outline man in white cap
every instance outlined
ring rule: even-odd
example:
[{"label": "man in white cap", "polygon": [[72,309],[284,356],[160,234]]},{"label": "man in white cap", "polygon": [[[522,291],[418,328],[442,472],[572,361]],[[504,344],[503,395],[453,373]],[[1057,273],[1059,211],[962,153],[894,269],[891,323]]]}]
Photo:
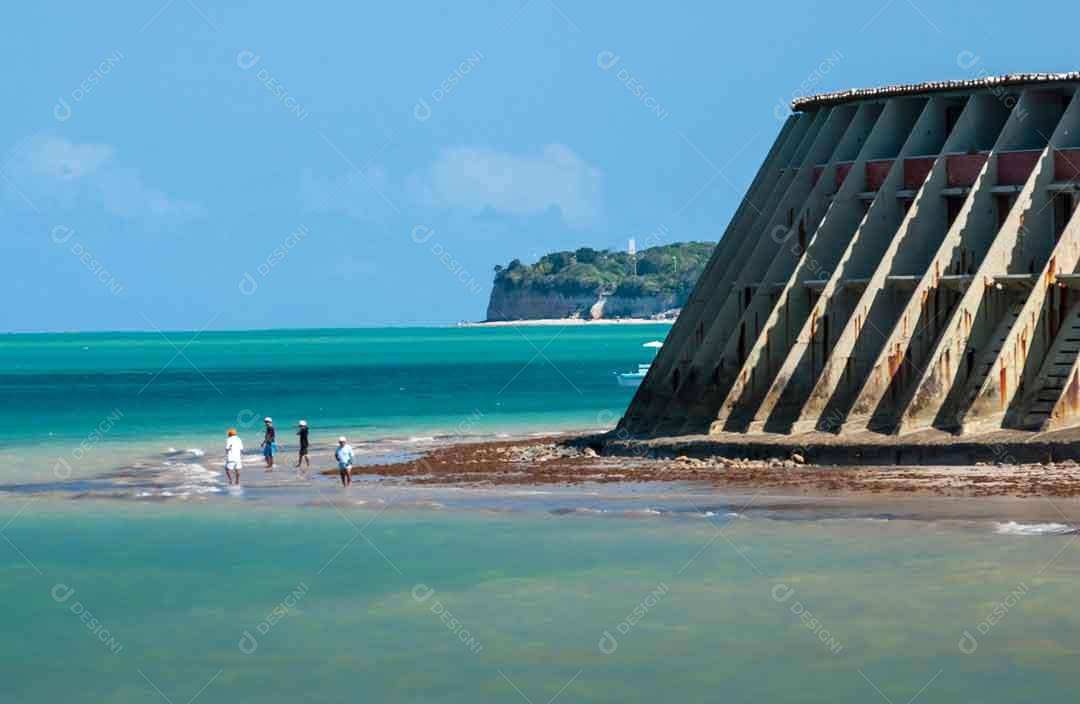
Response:
[{"label": "man in white cap", "polygon": [[274,464],[274,456],[276,453],[276,431],[273,425],[272,417],[264,417],[265,430],[264,439],[261,446],[266,464],[267,471],[271,471]]},{"label": "man in white cap", "polygon": [[338,463],[340,476],[343,487],[351,486],[351,471],[353,459],[353,450],[347,442],[346,437],[342,436],[338,438],[338,446],[335,452],[335,458]]},{"label": "man in white cap", "polygon": [[300,468],[302,463],[306,463],[308,468],[310,468],[310,461],[308,457],[309,441],[308,435],[309,431],[308,425],[305,420],[300,420],[298,424],[299,448],[299,452],[296,467]]}]

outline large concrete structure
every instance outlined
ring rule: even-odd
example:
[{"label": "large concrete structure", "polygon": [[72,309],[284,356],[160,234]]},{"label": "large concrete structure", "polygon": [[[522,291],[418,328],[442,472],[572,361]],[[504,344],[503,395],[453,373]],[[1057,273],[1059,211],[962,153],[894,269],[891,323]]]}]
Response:
[{"label": "large concrete structure", "polygon": [[635,434],[873,430],[897,434],[932,427],[958,432],[1004,428],[1042,430],[1080,424],[1080,221],[1074,215],[1080,178],[1080,74],[1021,75],[842,92],[797,100],[666,342],[622,420],[623,428]]}]

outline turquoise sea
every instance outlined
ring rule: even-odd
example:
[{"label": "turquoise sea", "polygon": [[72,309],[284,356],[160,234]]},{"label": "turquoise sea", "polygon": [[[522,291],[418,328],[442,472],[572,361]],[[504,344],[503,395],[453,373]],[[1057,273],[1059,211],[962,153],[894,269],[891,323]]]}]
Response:
[{"label": "turquoise sea", "polygon": [[199,460],[204,452],[216,462],[228,428],[237,427],[249,451],[258,448],[265,415],[275,419],[284,456],[295,451],[295,423],[307,419],[315,446],[327,446],[344,433],[362,452],[377,453],[394,444],[404,448],[451,437],[612,427],[632,394],[615,383],[614,373],[633,369],[654,354],[641,344],[665,337],[667,324],[641,326],[452,328],[226,332],[44,334],[0,336],[0,482],[47,481],[54,476],[90,477],[137,462],[174,461],[188,450]]},{"label": "turquoise sea", "polygon": [[225,491],[216,458],[226,426],[237,425],[252,448],[262,415],[275,416],[289,458],[286,429],[301,416],[311,422],[316,446],[345,431],[370,458],[409,453],[462,436],[536,433],[559,428],[611,426],[630,396],[611,376],[649,358],[641,343],[664,336],[663,326],[166,334],[19,335],[0,338],[0,581],[7,637],[0,643],[0,691],[9,702],[524,702],[798,701],[803,702],[1073,702],[1079,684],[1080,616],[1074,606],[1080,559],[1071,522],[1076,502],[842,501],[804,497],[726,496],[704,485],[459,488],[419,487],[362,477],[346,492],[329,479],[280,468],[269,475],[249,462],[242,492]]},{"label": "turquoise sea", "polygon": [[611,425],[611,415],[621,413],[631,393],[615,384],[612,373],[631,369],[653,356],[641,343],[665,337],[669,325],[384,329],[293,331],[45,334],[0,336],[0,422],[4,443],[47,442],[59,438],[77,440],[116,410],[123,414],[108,435],[127,440],[217,437],[229,426],[261,426],[262,416],[271,415],[283,427],[304,418],[317,430],[333,434],[343,430],[368,438],[414,433],[454,433],[459,431]]}]

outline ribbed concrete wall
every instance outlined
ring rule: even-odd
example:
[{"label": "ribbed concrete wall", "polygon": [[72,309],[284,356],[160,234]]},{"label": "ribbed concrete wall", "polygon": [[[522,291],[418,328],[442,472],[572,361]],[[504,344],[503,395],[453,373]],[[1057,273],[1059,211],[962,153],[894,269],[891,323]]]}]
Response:
[{"label": "ribbed concrete wall", "polygon": [[1072,218],[1080,193],[1080,99],[1076,75],[889,88],[801,101],[785,124],[720,241],[692,296],[624,416],[623,427],[635,434],[738,432],[875,431],[901,434],[931,426],[963,433],[1007,427],[1037,430],[1080,423],[1080,220]]}]

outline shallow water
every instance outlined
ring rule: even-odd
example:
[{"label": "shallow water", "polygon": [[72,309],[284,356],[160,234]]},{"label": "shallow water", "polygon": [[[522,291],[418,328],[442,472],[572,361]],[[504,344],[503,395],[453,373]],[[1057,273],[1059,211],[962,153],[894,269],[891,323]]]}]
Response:
[{"label": "shallow water", "polygon": [[0,564],[8,613],[0,660],[10,701],[156,701],[155,687],[172,701],[201,701],[551,701],[674,701],[728,700],[838,702],[895,701],[1071,701],[1080,677],[1075,667],[1080,617],[1072,606],[1078,572],[1076,537],[1011,536],[916,521],[778,521],[765,518],[626,518],[533,512],[379,510],[345,505],[297,508],[250,505],[240,512],[224,506],[11,500],[0,503],[6,543],[0,543]]}]

